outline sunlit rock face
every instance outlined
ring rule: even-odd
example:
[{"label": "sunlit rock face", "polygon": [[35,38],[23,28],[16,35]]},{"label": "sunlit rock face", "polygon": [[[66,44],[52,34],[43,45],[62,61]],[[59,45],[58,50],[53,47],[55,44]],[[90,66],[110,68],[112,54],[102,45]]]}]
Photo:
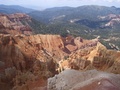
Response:
[{"label": "sunlit rock face", "polygon": [[[104,90],[106,90],[110,88],[110,90],[119,90],[119,86],[115,86],[115,85],[119,78],[118,79],[114,78],[114,82],[108,79],[109,75],[110,77],[115,74],[111,74],[104,73],[107,77],[103,78],[99,77],[99,73],[101,77],[101,75],[104,75],[100,73],[102,72],[94,71],[87,71],[85,70],[90,70],[95,69],[114,73],[119,74],[120,72],[120,52],[106,49],[106,47],[99,42],[98,39],[88,40],[83,39],[80,37],[76,37],[76,38],[69,36],[64,38],[59,35],[44,35],[40,34],[36,35],[22,35],[24,34],[10,35],[0,34],[0,87],[4,90],[57,90],[85,90],[89,89],[88,90],[93,90],[88,87],[93,86],[94,90],[102,90],[101,87]],[[70,72],[66,79],[68,82],[63,83],[63,86],[60,85],[57,89],[50,89],[57,86],[53,86],[59,82],[59,84],[62,80],[57,82],[51,83],[51,77],[56,78],[60,78],[55,76],[56,74],[60,75],[64,72],[60,73],[62,70],[66,73],[65,69],[75,69],[71,71],[73,72],[72,73],[78,73],[78,76],[74,77],[72,75]],[[83,81],[84,76],[88,74],[83,75],[84,73],[79,71],[85,71],[85,73],[90,72],[93,73],[96,81],[95,82],[93,78],[93,82],[88,85],[87,84],[88,82],[82,86],[78,84],[80,83],[86,83],[84,81],[90,78],[88,78]],[[78,78],[79,74],[82,80],[81,82],[72,80]],[[99,79],[96,79],[98,74]],[[69,85],[69,82],[74,82],[72,83]],[[100,87],[97,89],[95,88],[98,86]],[[117,77],[118,77],[118,75],[114,75]],[[109,84],[104,84],[107,82]],[[78,71],[74,71],[74,70],[78,70]],[[66,83],[68,83],[67,85],[66,87]],[[91,78],[90,81],[88,81],[91,82]],[[50,78],[49,80],[47,79]],[[86,85],[88,86],[87,88]]]},{"label": "sunlit rock face", "polygon": [[[2,82],[6,87],[2,90],[11,90],[9,89],[13,88],[13,90],[33,90],[33,89],[38,87],[41,88],[45,88],[45,87],[47,84],[47,79],[55,74],[56,74],[56,64],[49,51],[49,42],[47,41],[44,41],[44,35],[29,36],[21,35],[14,35],[16,36],[8,35],[1,35],[0,38],[0,74],[1,84],[0,84],[2,87]],[[44,42],[42,42],[41,37],[45,43],[46,42],[46,44],[44,45],[40,44]],[[48,51],[45,49],[48,48]],[[54,43],[54,39],[52,40]],[[51,47],[52,48],[55,46]],[[52,37],[54,38],[54,36]],[[55,37],[57,37],[56,35]],[[47,43],[48,45],[46,45]]]},{"label": "sunlit rock face", "polygon": [[120,75],[112,74],[99,71],[94,70],[90,70],[85,72],[82,72],[74,70],[68,70],[70,69],[66,70],[62,72],[58,75],[56,75],[52,78],[49,78],[48,81],[48,90],[120,90],[120,80],[119,82],[120,78]]},{"label": "sunlit rock face", "polygon": [[15,13],[17,14],[12,14],[8,15],[4,14],[0,14],[0,33],[9,34],[13,35],[20,34],[24,34],[28,35],[32,34],[32,30],[28,23],[29,22],[31,22],[31,20],[30,16],[27,15],[22,13]]},{"label": "sunlit rock face", "polygon": [[88,47],[81,49],[80,49],[75,52],[70,54],[69,57],[63,59],[60,63],[62,69],[60,70],[63,70],[67,68],[69,68],[77,70],[88,70],[95,69],[109,72],[113,73],[120,74],[120,52],[118,51],[110,50],[106,49],[106,47],[100,43],[97,43],[97,45],[92,47]]},{"label": "sunlit rock face", "polygon": [[[9,35],[1,34],[0,37],[0,72],[1,76],[0,77],[2,81],[1,82],[7,87],[3,89],[5,90],[9,90],[6,88],[12,88],[13,86],[13,90],[19,90],[19,88],[28,88],[31,90],[36,87],[43,87],[44,89],[47,84],[47,78],[54,76],[58,72],[57,69],[59,66],[58,64],[61,59],[70,54],[74,51],[78,50],[79,48],[84,46],[88,43],[95,42],[91,40],[84,40],[81,42],[80,39],[73,38],[73,37],[68,40],[68,37],[64,38],[59,35],[40,35],[42,34],[36,35],[31,35],[27,36],[22,34],[14,35]],[[41,84],[39,84],[36,86],[35,83],[38,83],[40,82],[41,80]],[[76,47],[75,49],[71,49],[71,47]],[[29,85],[32,83],[34,83],[35,84]],[[70,46],[68,49],[67,46]],[[32,89],[29,88],[33,87],[32,88]]]}]

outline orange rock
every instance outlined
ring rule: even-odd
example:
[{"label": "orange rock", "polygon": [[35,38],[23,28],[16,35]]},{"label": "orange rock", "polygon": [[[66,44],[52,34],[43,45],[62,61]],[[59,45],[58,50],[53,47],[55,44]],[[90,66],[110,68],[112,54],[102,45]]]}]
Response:
[{"label": "orange rock", "polygon": [[115,51],[111,50],[107,50],[105,46],[104,46],[95,39],[91,40],[86,40],[79,37],[75,38],[69,36],[69,37],[64,38],[59,35],[40,35],[42,34],[35,35],[31,35],[27,36],[22,34],[12,35],[7,34],[9,35],[0,34],[0,74],[2,74],[2,77],[0,77],[1,82],[0,83],[4,83],[9,85],[13,85],[10,89],[12,88],[16,90],[23,89],[34,90],[46,90],[47,80],[49,77],[53,77],[56,74],[58,74],[58,71],[62,71],[66,69],[87,70],[96,69],[105,71],[119,74],[120,72],[120,52]]},{"label": "orange rock", "polygon": [[0,33],[6,34],[10,34],[14,35],[19,34],[24,34],[28,35],[32,34],[32,28],[31,30],[30,25],[29,27],[27,23],[25,26],[22,22],[22,20],[26,21],[26,23],[29,22],[31,22],[31,19],[28,15],[20,13],[15,13],[17,14],[9,14],[11,15],[1,14],[0,17],[0,29],[1,29]]}]

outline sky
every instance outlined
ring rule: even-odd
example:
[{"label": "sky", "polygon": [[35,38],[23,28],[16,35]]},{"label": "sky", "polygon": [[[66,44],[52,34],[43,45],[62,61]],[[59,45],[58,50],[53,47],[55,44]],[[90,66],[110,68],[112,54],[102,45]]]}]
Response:
[{"label": "sky", "polygon": [[58,7],[67,6],[76,7],[84,5],[94,5],[109,6],[113,6],[120,7],[120,0],[0,0],[0,4],[11,5],[18,5],[31,8],[35,9],[39,9],[37,10],[42,9],[54,7]]}]

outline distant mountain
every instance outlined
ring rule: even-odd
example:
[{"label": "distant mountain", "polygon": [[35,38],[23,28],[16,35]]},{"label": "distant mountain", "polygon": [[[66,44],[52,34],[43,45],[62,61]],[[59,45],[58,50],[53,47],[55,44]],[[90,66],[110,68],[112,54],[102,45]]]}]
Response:
[{"label": "distant mountain", "polygon": [[51,22],[51,20],[62,15],[66,15],[71,14],[74,9],[75,8],[69,7],[53,7],[55,8],[50,8],[43,11],[34,11],[29,13],[29,15],[38,20],[45,22]]},{"label": "distant mountain", "polygon": [[81,37],[90,39],[93,38],[100,37],[100,41],[106,46],[109,48],[111,48],[111,47],[109,43],[116,44],[113,46],[118,45],[116,46],[120,47],[120,43],[119,45],[120,39],[120,35],[119,37],[120,29],[120,8],[114,7],[116,6],[108,7],[104,6],[88,5],[84,5],[86,6],[75,7],[77,8],[71,7],[60,7],[50,8],[43,11],[34,11],[29,13],[30,16],[39,21],[41,21],[47,24],[47,32],[50,33],[60,34],[64,36],[64,35],[69,34],[71,34],[75,36],[81,36]]},{"label": "distant mountain", "polygon": [[[11,8],[4,9],[2,11],[3,6],[5,5],[1,5],[2,7],[1,9],[0,7],[1,12],[4,11],[4,13],[10,13],[21,12],[26,13],[30,16],[31,20],[31,22],[22,20],[23,21],[19,21],[23,24],[25,24],[29,25],[33,32],[34,31],[35,33],[50,34],[59,34],[63,36],[65,36],[69,34],[75,36],[80,36],[84,38],[91,39],[98,37],[100,37],[100,41],[106,46],[110,48],[111,48],[111,44],[108,43],[110,43],[114,44],[120,48],[120,35],[119,37],[120,29],[120,8],[117,8],[113,6],[112,7],[100,6],[91,5],[76,7],[78,8],[68,7],[60,7],[50,8],[43,11],[37,11],[30,9],[20,8],[20,6],[10,6]],[[0,27],[4,29],[3,25],[1,24],[0,23]]]},{"label": "distant mountain", "polygon": [[17,13],[29,13],[35,10],[27,8],[21,6],[15,5],[0,5],[0,13],[10,14]]},{"label": "distant mountain", "polygon": [[67,21],[75,19],[88,19],[93,20],[98,19],[96,18],[100,15],[101,16],[111,14],[120,14],[120,9],[112,6],[112,7],[101,6],[91,5],[87,5],[85,6],[81,6],[76,8],[70,7],[62,7],[50,8],[43,11],[34,11],[29,13],[29,15],[33,17],[38,20],[42,20],[44,22],[51,23],[49,22],[54,21],[58,19],[62,20]]}]

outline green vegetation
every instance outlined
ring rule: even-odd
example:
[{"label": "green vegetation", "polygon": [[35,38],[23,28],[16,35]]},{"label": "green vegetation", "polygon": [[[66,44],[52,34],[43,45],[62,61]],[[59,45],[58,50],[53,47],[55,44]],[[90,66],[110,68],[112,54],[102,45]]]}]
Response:
[{"label": "green vegetation", "polygon": [[[113,27],[109,26],[110,27],[105,27],[105,24],[109,22],[111,19],[106,18],[105,20],[100,19],[97,17],[101,16],[105,16],[110,14],[114,14],[116,15],[120,14],[120,9],[115,7],[109,7],[101,6],[89,5],[87,6],[82,6],[75,8],[69,7],[65,7],[53,8],[47,9],[43,11],[34,11],[29,13],[30,16],[34,18],[33,23],[31,23],[31,27],[34,29],[35,33],[50,34],[59,34],[63,36],[65,36],[69,34],[75,36],[79,36],[88,39],[92,39],[97,37],[100,36],[100,42],[101,42],[106,46],[109,48],[110,48],[109,43],[113,43],[118,46],[120,47],[119,40],[120,42],[120,35],[119,37],[120,29],[119,31],[120,25],[118,24],[114,25]],[[110,39],[109,41],[105,41],[105,39]],[[111,39],[114,38],[113,37],[118,39]],[[42,24],[43,23],[45,24]]]}]

